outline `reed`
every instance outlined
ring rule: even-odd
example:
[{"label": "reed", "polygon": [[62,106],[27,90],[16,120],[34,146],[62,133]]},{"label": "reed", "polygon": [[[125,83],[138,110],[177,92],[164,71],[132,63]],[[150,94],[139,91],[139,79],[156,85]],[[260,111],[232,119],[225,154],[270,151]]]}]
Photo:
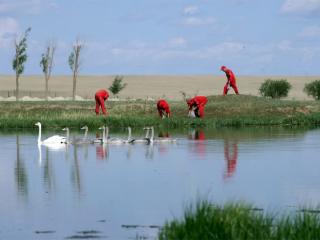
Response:
[{"label": "reed", "polygon": [[222,205],[212,204],[207,201],[200,201],[194,206],[186,207],[183,219],[176,219],[166,223],[159,233],[159,240],[180,239],[196,240],[200,239],[204,240],[208,239],[249,240],[277,240],[284,239],[288,240],[305,239],[303,240],[319,239],[320,235],[320,220],[319,215],[311,211],[277,214],[273,213],[266,213],[261,209],[254,208],[250,205],[242,203],[235,203]]}]

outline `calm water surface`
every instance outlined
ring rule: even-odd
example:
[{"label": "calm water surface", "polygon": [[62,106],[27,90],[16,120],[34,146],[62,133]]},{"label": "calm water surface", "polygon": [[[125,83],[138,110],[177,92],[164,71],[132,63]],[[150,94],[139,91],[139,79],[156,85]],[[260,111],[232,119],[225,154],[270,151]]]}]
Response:
[{"label": "calm water surface", "polygon": [[[168,135],[178,139],[175,144],[95,145],[70,145],[59,148],[37,147],[37,130],[26,133],[0,133],[0,239],[60,239],[82,237],[117,239],[156,239],[158,227],[163,225],[165,221],[181,216],[185,205],[194,201],[198,198],[206,198],[219,203],[238,200],[243,200],[259,207],[270,209],[289,209],[304,205],[316,205],[320,203],[320,130],[306,130],[270,128],[252,128],[240,130],[234,129],[213,130],[186,130],[178,132],[157,131],[157,136]],[[81,137],[80,133],[71,133],[71,137]],[[137,129],[134,135],[144,135]],[[46,137],[56,133],[44,133]],[[124,132],[117,135],[124,138]],[[95,138],[93,133],[89,138]]]}]

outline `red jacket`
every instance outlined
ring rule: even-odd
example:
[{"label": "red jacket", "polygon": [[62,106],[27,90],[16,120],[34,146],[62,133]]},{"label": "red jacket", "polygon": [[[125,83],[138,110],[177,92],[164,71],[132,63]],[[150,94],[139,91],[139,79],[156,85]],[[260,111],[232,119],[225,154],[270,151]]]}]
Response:
[{"label": "red jacket", "polygon": [[102,98],[105,100],[107,100],[109,96],[109,94],[106,90],[100,89],[102,90],[98,90],[95,94],[95,97]]},{"label": "red jacket", "polygon": [[170,113],[170,109],[169,105],[164,99],[160,99],[157,103],[157,107],[158,111],[164,111],[168,114]]},{"label": "red jacket", "polygon": [[208,100],[207,101],[207,97],[203,96],[197,96],[195,97],[187,100],[187,103],[189,107],[189,110],[192,110],[193,107],[198,107],[198,108],[202,107],[206,104]]},{"label": "red jacket", "polygon": [[232,82],[230,83],[234,84],[236,83],[236,79],[234,73],[232,72],[233,71],[227,68],[226,67],[224,71],[228,80],[228,82]]}]

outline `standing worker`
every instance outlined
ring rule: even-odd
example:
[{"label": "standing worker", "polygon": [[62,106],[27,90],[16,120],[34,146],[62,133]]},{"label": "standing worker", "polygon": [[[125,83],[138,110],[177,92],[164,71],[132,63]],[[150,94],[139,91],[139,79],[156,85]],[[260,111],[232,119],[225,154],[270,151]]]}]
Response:
[{"label": "standing worker", "polygon": [[225,66],[221,66],[221,71],[225,72],[227,78],[227,82],[224,87],[223,94],[223,95],[227,95],[227,93],[229,89],[230,85],[233,88],[236,94],[239,94],[238,89],[236,85],[236,79],[234,73],[229,69]]},{"label": "standing worker", "polygon": [[169,105],[164,99],[160,99],[157,103],[157,108],[159,115],[162,119],[166,117],[169,118],[171,114]]},{"label": "standing worker", "polygon": [[189,115],[190,117],[193,111],[195,115],[195,116],[199,118],[203,118],[204,116],[204,108],[208,100],[207,101],[207,97],[203,96],[195,96],[194,98],[188,99],[186,101],[188,105],[189,109],[188,117]]},{"label": "standing worker", "polygon": [[100,89],[102,90],[98,90],[95,94],[96,107],[95,109],[96,115],[99,115],[100,107],[101,105],[101,109],[104,115],[107,115],[107,112],[105,106],[105,100],[107,100],[109,96],[109,94],[106,90]]}]

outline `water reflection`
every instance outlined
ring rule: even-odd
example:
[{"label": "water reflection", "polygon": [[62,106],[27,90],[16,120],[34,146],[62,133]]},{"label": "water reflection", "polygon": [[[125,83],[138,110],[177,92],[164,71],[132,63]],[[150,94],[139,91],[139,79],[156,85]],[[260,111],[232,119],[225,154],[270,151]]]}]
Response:
[{"label": "water reflection", "polygon": [[224,174],[224,178],[230,178],[234,175],[236,168],[238,156],[238,145],[237,140],[234,140],[224,139],[224,156],[226,163],[226,170]]},{"label": "water reflection", "polygon": [[[203,129],[185,129],[184,133],[164,130],[157,133],[157,137],[178,137],[177,144],[166,143],[119,145],[70,144],[59,149],[42,146],[38,147],[34,135],[28,134],[0,135],[0,143],[4,146],[0,155],[0,239],[12,239],[3,226],[10,228],[10,223],[15,222],[22,230],[16,230],[17,239],[35,239],[37,235],[23,238],[24,234],[30,233],[30,229],[47,229],[56,231],[54,239],[63,239],[70,235],[70,229],[88,228],[103,231],[107,228],[110,239],[128,239],[132,236],[131,232],[121,229],[121,224],[161,225],[173,215],[179,216],[183,203],[192,199],[198,194],[212,194],[214,201],[221,202],[237,199],[255,203],[259,206],[285,206],[318,201],[320,194],[319,188],[320,180],[319,171],[320,163],[314,156],[320,155],[320,131],[310,131],[259,129],[240,130],[236,129],[220,129],[211,131]],[[67,221],[69,225],[61,226],[62,221]]]},{"label": "water reflection", "polygon": [[188,137],[189,140],[195,140],[194,144],[193,142],[192,144],[192,148],[193,152],[197,154],[200,159],[205,157],[207,149],[206,150],[206,146],[205,139],[206,141],[205,131],[202,129],[194,129],[189,132]]},{"label": "water reflection", "polygon": [[20,144],[19,135],[16,135],[16,156],[15,175],[15,179],[17,187],[18,193],[18,195],[23,197],[26,198],[28,194],[28,177],[26,169],[23,161],[20,156]]},{"label": "water reflection", "polygon": [[73,149],[73,153],[74,163],[72,168],[71,169],[72,182],[74,186],[74,187],[79,194],[81,191],[81,181],[80,168],[78,158],[77,150],[78,146],[76,145],[74,145]]},{"label": "water reflection", "polygon": [[104,160],[108,158],[109,156],[108,151],[109,153],[108,146],[107,144],[99,144],[95,146],[96,150],[96,158],[99,160]]}]

